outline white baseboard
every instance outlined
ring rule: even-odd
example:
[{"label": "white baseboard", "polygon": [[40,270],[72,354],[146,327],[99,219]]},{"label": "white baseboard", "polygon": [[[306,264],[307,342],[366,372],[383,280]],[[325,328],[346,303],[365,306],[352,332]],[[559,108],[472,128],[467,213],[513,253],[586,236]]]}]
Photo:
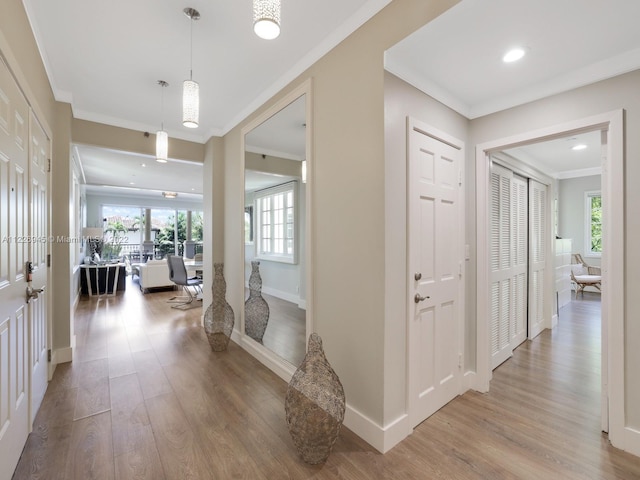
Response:
[{"label": "white baseboard", "polygon": [[345,413],[344,426],[348,428],[378,451],[382,453],[386,453],[413,432],[409,426],[408,419],[408,415],[404,414],[386,426],[382,427],[347,403]]},{"label": "white baseboard", "polygon": [[640,431],[630,427],[625,427],[622,432],[622,436],[614,437],[610,432],[610,440],[613,446],[620,449],[628,452],[636,456],[640,456]]},{"label": "white baseboard", "polygon": [[60,349],[56,349],[52,351],[52,358],[51,363],[56,364],[71,362],[73,359],[73,347],[65,347]]},{"label": "white baseboard", "polygon": [[465,392],[469,390],[478,390],[477,381],[477,376],[476,372],[470,371],[464,373],[462,381],[462,392]]},{"label": "white baseboard", "polygon": [[269,295],[288,301],[295,304],[299,304],[300,300],[298,295],[286,292],[269,287],[263,285],[262,292]]}]

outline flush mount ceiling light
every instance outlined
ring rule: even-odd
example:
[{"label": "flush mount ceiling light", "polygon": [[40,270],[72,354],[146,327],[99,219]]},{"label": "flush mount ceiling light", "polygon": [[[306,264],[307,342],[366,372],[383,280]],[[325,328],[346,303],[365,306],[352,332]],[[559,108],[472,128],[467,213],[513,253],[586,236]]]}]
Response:
[{"label": "flush mount ceiling light", "polygon": [[164,131],[163,120],[164,88],[169,85],[166,81],[162,80],[158,80],[158,85],[160,85],[162,93],[161,96],[161,129],[156,132],[156,161],[162,163],[166,163],[168,160],[168,135],[166,131]]},{"label": "flush mount ceiling light", "polygon": [[171,198],[172,199],[177,197],[178,195],[178,193],[176,192],[162,192],[163,197],[167,198]]},{"label": "flush mount ceiling light", "polygon": [[278,37],[280,33],[280,10],[281,4],[280,0],[253,0],[253,18],[254,32],[261,38],[268,40],[274,39]]},{"label": "flush mount ceiling light", "polygon": [[190,128],[197,128],[199,123],[199,84],[192,79],[193,35],[193,23],[200,18],[200,14],[196,9],[187,7],[183,11],[186,16],[190,18],[191,22],[190,49],[190,75],[189,80],[185,80],[183,84],[183,126]]},{"label": "flush mount ceiling light", "polygon": [[506,63],[510,63],[514,62],[523,58],[526,52],[524,48],[518,47],[510,50],[503,56],[502,60]]}]

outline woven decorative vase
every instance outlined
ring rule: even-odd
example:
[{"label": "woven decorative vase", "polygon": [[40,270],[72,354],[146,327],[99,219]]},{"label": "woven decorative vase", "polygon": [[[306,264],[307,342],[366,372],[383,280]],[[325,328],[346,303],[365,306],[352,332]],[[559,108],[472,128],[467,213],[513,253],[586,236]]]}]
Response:
[{"label": "woven decorative vase", "polygon": [[345,395],[341,382],[325,357],[320,336],[314,333],[309,336],[307,355],[294,374],[288,387],[285,399],[285,409],[287,425],[295,446],[299,454],[306,463],[313,464],[325,463],[338,437],[345,413]]},{"label": "woven decorative vase", "polygon": [[208,340],[213,351],[222,351],[226,350],[233,330],[234,322],[234,314],[232,308],[226,301],[226,283],[223,273],[223,263],[214,263],[214,269],[215,273],[212,288],[213,302],[206,310],[204,318],[204,327]]},{"label": "woven decorative vase", "polygon": [[270,312],[268,304],[261,294],[262,286],[262,281],[259,270],[260,261],[251,261],[252,271],[249,280],[249,297],[245,303],[245,333],[258,342],[262,343],[263,337],[267,327]]}]

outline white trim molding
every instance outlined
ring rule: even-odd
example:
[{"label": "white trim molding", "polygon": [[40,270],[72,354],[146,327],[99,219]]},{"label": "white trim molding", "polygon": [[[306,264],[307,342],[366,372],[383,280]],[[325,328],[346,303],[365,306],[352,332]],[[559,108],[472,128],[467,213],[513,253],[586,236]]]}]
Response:
[{"label": "white trim molding", "polygon": [[605,246],[602,259],[602,429],[609,432],[609,439],[615,447],[640,455],[640,432],[626,426],[625,409],[625,346],[624,337],[625,317],[624,312],[625,298],[624,271],[624,135],[623,110],[621,109],[558,125],[484,143],[476,146],[476,172],[477,256],[478,260],[477,271],[477,379],[474,389],[484,392],[488,391],[491,377],[489,342],[488,262],[489,234],[488,230],[489,156],[492,152],[536,141],[551,139],[586,131],[601,131],[603,155],[602,176],[603,214],[603,244]]}]

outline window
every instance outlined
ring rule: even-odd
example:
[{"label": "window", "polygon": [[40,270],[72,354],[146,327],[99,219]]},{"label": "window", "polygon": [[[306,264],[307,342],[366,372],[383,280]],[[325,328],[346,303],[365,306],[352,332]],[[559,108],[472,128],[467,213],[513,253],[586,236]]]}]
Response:
[{"label": "window", "polygon": [[586,205],[585,208],[586,215],[585,230],[585,254],[589,256],[601,256],[602,252],[602,203],[600,191],[585,192]]},{"label": "window", "polygon": [[263,259],[288,263],[297,263],[296,232],[296,199],[297,183],[296,181],[255,192],[256,214],[256,256]]}]

